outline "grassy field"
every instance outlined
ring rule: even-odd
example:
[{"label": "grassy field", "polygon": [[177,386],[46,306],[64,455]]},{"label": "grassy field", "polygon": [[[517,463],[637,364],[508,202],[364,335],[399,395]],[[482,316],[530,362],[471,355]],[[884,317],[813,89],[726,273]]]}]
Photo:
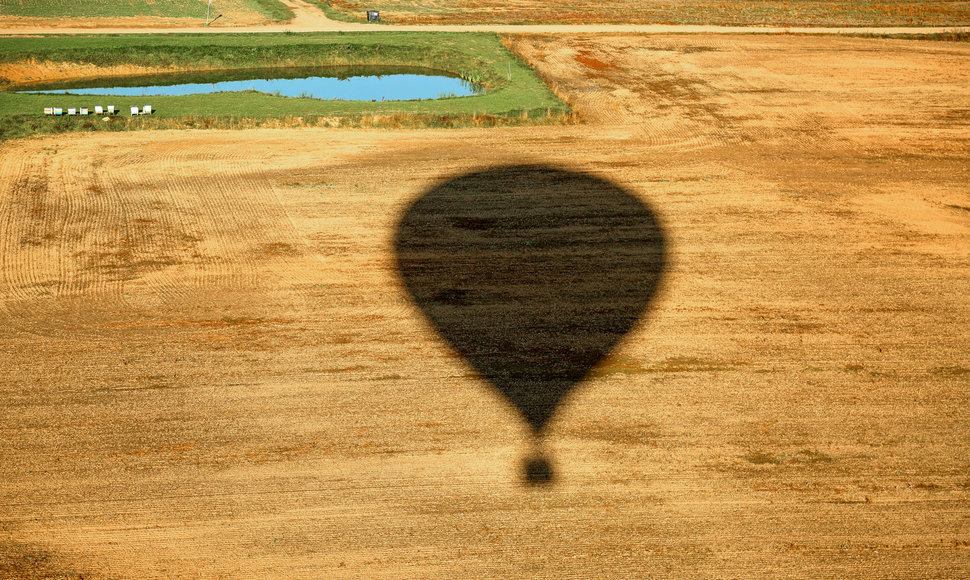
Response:
[{"label": "grassy field", "polygon": [[378,3],[363,0],[313,0],[318,4],[327,3],[331,12],[337,12],[352,20],[365,20],[366,9],[380,9],[382,20],[393,23],[646,23],[679,24],[811,26],[899,26],[923,25],[930,26],[967,25],[970,21],[970,3],[963,1],[896,0],[866,1],[792,0],[749,0],[713,3],[702,0],[605,0],[598,2],[577,2],[557,0],[384,0]]},{"label": "grassy field", "polygon": [[[140,127],[214,126],[219,127],[250,126],[263,120],[289,118],[288,125],[321,122],[333,124],[333,117],[345,117],[350,124],[362,123],[367,116],[393,117],[393,124],[407,123],[405,116],[416,115],[419,123],[454,125],[458,117],[492,124],[495,116],[518,120],[539,116],[558,118],[570,111],[541,81],[530,68],[505,49],[497,36],[488,34],[412,33],[373,34],[367,33],[316,33],[312,34],[135,36],[121,37],[103,36],[0,39],[0,83],[6,90],[0,93],[0,138],[75,130],[121,130]],[[106,97],[18,94],[14,91],[40,81],[70,80],[82,76],[114,76],[96,72],[125,70],[186,71],[333,65],[410,65],[450,71],[487,89],[484,95],[421,101],[361,102],[282,97],[260,93],[224,93],[170,97]],[[126,110],[128,106],[150,104],[158,111],[153,119],[135,120],[118,118],[105,121],[75,118],[43,118],[44,107],[92,106],[96,104],[113,104]],[[36,70],[57,69],[61,78],[41,78]],[[75,71],[58,68],[58,64],[83,67]]]},{"label": "grassy field", "polygon": [[[206,18],[207,0],[167,0],[160,2],[149,0],[90,0],[83,2],[71,0],[0,0],[0,15],[53,18],[128,17]],[[276,0],[215,0],[212,4],[213,15],[224,12],[229,13],[257,13],[268,19],[278,21],[286,20],[292,17],[292,11]]]}]

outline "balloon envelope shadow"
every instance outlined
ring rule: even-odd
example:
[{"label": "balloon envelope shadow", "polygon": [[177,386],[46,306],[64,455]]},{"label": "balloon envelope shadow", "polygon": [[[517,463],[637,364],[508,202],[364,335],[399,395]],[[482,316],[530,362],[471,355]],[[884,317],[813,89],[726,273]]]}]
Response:
[{"label": "balloon envelope shadow", "polygon": [[[614,184],[587,174],[533,164],[490,169],[459,176],[431,189],[410,206],[398,225],[395,247],[400,276],[416,302],[442,336],[520,411],[537,439],[562,400],[642,317],[658,286],[666,257],[663,231],[654,213],[638,198]],[[540,458],[526,466],[527,479],[537,482],[551,480],[551,467]]]}]

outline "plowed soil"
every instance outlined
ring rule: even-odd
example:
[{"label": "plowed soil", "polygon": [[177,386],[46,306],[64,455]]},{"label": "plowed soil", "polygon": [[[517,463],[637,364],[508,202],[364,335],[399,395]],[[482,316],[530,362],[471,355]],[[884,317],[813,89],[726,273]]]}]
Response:
[{"label": "plowed soil", "polygon": [[[86,578],[819,577],[961,577],[970,567],[970,109],[966,90],[970,45],[958,43],[777,36],[587,36],[509,39],[585,120],[566,127],[407,131],[324,129],[70,135],[2,143],[0,153],[0,577]],[[650,313],[560,408],[548,426],[546,448],[555,461],[555,483],[532,488],[522,482],[520,462],[529,451],[528,425],[441,342],[408,297],[394,267],[393,232],[403,212],[420,194],[456,174],[525,161],[586,171],[629,189],[653,207],[664,228],[670,261]]]}]

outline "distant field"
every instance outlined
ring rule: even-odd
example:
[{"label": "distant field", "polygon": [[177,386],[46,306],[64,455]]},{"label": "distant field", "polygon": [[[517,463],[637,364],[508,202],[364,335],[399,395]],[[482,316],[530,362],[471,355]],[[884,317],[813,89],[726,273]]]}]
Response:
[{"label": "distant field", "polygon": [[940,1],[884,0],[878,1],[778,0],[752,0],[725,2],[708,2],[704,0],[601,0],[593,3],[563,0],[385,0],[378,2],[346,0],[315,0],[317,4],[327,3],[330,11],[364,21],[366,9],[380,9],[382,20],[393,23],[633,23],[810,26],[954,26],[970,24],[970,2],[946,0]]},{"label": "distant field", "polygon": [[[81,2],[74,0],[0,0],[0,15],[26,17],[75,18],[120,17],[206,18],[207,0],[88,0]],[[212,14],[226,13],[235,15],[260,16],[272,20],[284,20],[292,17],[292,12],[277,0],[214,0],[212,4]]]}]

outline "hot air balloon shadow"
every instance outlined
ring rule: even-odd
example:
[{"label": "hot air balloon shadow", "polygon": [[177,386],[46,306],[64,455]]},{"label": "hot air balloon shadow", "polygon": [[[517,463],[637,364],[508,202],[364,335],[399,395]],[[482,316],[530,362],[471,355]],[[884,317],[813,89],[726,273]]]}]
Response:
[{"label": "hot air balloon shadow", "polygon": [[[453,178],[426,192],[407,209],[397,227],[395,249],[400,276],[416,303],[444,339],[483,377],[498,389],[529,423],[537,451],[545,427],[564,398],[643,316],[659,285],[666,257],[663,231],[654,213],[642,200],[612,183],[589,174],[538,165],[519,165],[479,171]],[[530,483],[552,482],[553,472],[549,460],[535,450],[525,464],[525,480]]]}]

